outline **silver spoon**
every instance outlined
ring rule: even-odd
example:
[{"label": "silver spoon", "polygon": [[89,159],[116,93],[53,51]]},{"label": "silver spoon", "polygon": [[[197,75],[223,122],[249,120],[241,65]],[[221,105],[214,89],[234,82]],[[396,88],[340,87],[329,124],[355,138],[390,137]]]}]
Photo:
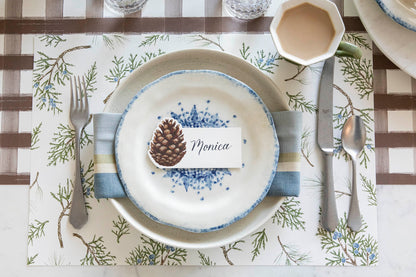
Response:
[{"label": "silver spoon", "polygon": [[348,218],[347,223],[348,227],[353,231],[359,231],[362,223],[361,218],[359,206],[357,193],[356,176],[356,161],[360,152],[361,152],[365,145],[366,139],[366,129],[362,120],[359,116],[354,116],[354,115],[346,120],[343,128],[341,137],[342,141],[342,145],[345,151],[351,156],[352,162],[352,172],[353,176],[352,183],[352,193],[351,198]]}]

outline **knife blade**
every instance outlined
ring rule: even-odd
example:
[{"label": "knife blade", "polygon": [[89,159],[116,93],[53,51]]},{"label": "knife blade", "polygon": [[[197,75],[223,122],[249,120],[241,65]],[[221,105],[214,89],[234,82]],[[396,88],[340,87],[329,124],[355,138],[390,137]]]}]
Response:
[{"label": "knife blade", "polygon": [[333,165],[332,167],[334,146],[333,141],[333,82],[334,64],[335,58],[333,57],[326,60],[323,68],[319,88],[318,111],[317,134],[317,141],[319,146],[323,153],[325,166],[323,182],[323,195],[322,218],[322,226],[329,231],[334,231],[339,222],[337,212],[335,195],[333,177]]}]

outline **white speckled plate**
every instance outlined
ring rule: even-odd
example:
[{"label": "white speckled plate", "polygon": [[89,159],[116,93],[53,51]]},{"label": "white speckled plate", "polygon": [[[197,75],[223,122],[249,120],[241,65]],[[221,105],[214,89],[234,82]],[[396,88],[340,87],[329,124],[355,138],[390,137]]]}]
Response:
[{"label": "white speckled plate", "polygon": [[395,64],[401,69],[416,79],[416,33],[400,25],[394,21],[387,15],[383,11],[378,5],[376,1],[362,0],[353,0],[359,14],[361,20],[366,29],[374,42],[383,53],[385,55]]},{"label": "white speckled plate", "polygon": [[[123,113],[115,139],[115,152],[119,176],[130,199],[141,211],[155,221],[192,232],[207,232],[219,230],[243,218],[261,202],[268,192],[276,171],[279,153],[279,146],[272,117],[260,97],[250,88],[243,83],[223,73],[209,70],[184,70],[170,73],[145,86],[132,100]],[[190,128],[194,127],[217,128],[240,127],[242,136],[242,167],[230,169],[191,169],[160,169],[153,164],[147,153],[152,134],[162,118],[172,117],[184,127]]]},{"label": "white speckled plate", "polygon": [[[223,72],[242,81],[257,92],[271,112],[289,110],[285,97],[271,79],[250,64],[239,58],[225,53],[209,50],[196,49],[175,52],[161,56],[150,61],[139,68],[126,79],[114,93],[108,102],[104,110],[106,112],[122,113],[128,104],[140,88],[153,81],[171,72],[179,70],[187,70],[208,69]],[[177,247],[198,249],[218,247],[238,240],[250,234],[270,219],[284,201],[285,197],[265,197],[246,217],[218,231],[205,233],[194,233],[162,224],[152,220],[139,210],[128,198],[116,199],[109,199],[116,209],[132,226],[144,234],[163,243]]]},{"label": "white speckled plate", "polygon": [[410,7],[411,6],[407,7],[398,0],[376,0],[376,1],[383,11],[391,18],[399,24],[408,29],[416,32],[416,13],[411,10]]}]

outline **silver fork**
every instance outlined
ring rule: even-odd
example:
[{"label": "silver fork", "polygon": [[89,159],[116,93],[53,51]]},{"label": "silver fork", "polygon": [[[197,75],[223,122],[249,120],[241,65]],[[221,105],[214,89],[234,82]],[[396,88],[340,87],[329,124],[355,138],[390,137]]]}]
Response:
[{"label": "silver fork", "polygon": [[79,76],[70,79],[71,100],[70,101],[70,119],[75,131],[75,178],[72,201],[69,217],[69,221],[73,226],[75,228],[79,229],[88,221],[88,216],[85,204],[85,200],[81,181],[80,168],[80,139],[82,130],[88,122],[89,118],[89,108],[84,78],[82,76],[82,87]]}]

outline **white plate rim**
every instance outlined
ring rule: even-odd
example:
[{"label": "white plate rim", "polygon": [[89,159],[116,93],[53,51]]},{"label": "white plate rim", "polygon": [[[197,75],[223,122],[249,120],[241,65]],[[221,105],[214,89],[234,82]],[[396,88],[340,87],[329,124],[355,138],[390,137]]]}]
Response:
[{"label": "white plate rim", "polygon": [[[273,119],[271,114],[262,100],[255,91],[242,82],[221,72],[210,70],[181,70],[177,71],[171,72],[148,84],[144,87],[135,95],[127,106],[121,117],[115,136],[115,155],[117,170],[120,179],[124,189],[129,199],[146,215],[153,220],[162,224],[181,229],[195,233],[203,233],[220,230],[247,216],[264,198],[267,194],[270,188],[277,170],[279,154],[279,144]],[[160,82],[176,75],[188,73],[206,73],[220,76],[243,88],[249,93],[260,106],[265,114],[268,121],[269,125],[273,131],[274,145],[273,162],[267,183],[258,199],[238,215],[227,221],[215,226],[204,228],[189,228],[173,224],[161,219],[150,212],[137,201],[132,195],[128,185],[125,180],[122,169],[120,166],[118,151],[118,147],[120,139],[120,133],[123,127],[124,121],[132,106],[139,97]]]},{"label": "white plate rim", "polygon": [[[365,27],[369,35],[373,41],[385,56],[389,58],[395,65],[408,74],[415,78],[416,78],[416,53],[411,46],[416,45],[416,33],[401,26],[385,14],[375,1],[361,0],[354,0],[354,4],[359,15],[361,21]],[[400,36],[400,41],[393,39],[388,35],[393,32],[399,36]]]},{"label": "white plate rim", "polygon": [[416,15],[409,11],[402,5],[394,0],[376,0],[377,3],[384,12],[391,18],[396,22],[402,26],[408,29],[416,32],[416,24],[410,20],[407,19],[407,17],[416,17]]},{"label": "white plate rim", "polygon": [[[121,84],[112,94],[105,106],[104,112],[113,112],[122,113],[128,102],[119,99],[126,95],[134,95],[129,87],[137,84],[144,75],[147,83],[173,70],[188,69],[210,69],[217,70],[238,78],[257,91],[256,87],[261,88],[264,95],[261,95],[263,101],[268,94],[268,101],[264,102],[271,112],[290,110],[284,95],[272,80],[259,70],[247,62],[230,54],[213,50],[203,49],[187,49],[169,53],[151,60],[137,69],[128,77]],[[199,249],[219,247],[236,241],[250,234],[267,222],[283,203],[286,197],[266,197],[247,217],[219,231],[199,234],[195,234],[180,230],[154,222],[139,211],[128,198],[113,198],[109,200],[116,210],[136,229],[147,236],[168,245],[190,249]],[[159,67],[167,72],[159,73],[150,69]],[[239,75],[242,70],[247,74],[243,78]],[[220,62],[214,63],[215,59]]]}]

